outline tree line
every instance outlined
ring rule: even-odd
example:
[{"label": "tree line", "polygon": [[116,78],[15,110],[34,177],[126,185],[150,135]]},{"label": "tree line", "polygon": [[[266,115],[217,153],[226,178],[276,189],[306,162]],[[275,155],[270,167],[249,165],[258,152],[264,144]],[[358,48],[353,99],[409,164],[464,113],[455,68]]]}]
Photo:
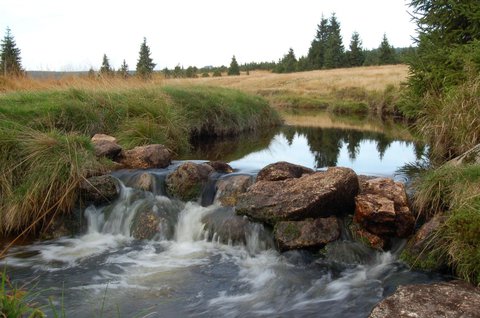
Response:
[{"label": "tree line", "polygon": [[353,32],[348,50],[344,48],[340,24],[334,13],[328,19],[322,16],[321,20],[317,27],[315,38],[312,41],[307,55],[297,59],[292,48],[278,62],[273,69],[274,72],[281,73],[288,73],[292,72],[349,67],[377,65],[397,64],[405,61],[405,56],[413,51],[413,48],[408,48],[395,49],[389,42],[385,33],[381,42],[377,49],[367,50],[362,47],[362,42],[358,32]]}]

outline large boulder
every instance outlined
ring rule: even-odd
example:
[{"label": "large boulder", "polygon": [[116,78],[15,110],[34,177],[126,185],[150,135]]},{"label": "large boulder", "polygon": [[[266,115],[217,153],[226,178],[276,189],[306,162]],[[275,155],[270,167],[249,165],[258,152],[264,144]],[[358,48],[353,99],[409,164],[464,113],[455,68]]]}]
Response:
[{"label": "large boulder", "polygon": [[80,192],[80,196],[83,202],[89,204],[100,205],[110,203],[116,199],[119,195],[119,184],[117,179],[110,175],[104,175],[98,176],[91,177],[81,182],[79,188]]},{"label": "large boulder", "polygon": [[140,146],[123,152],[120,162],[125,168],[136,169],[161,168],[164,168],[170,165],[172,156],[170,150],[164,146],[159,144],[150,144],[152,145]]},{"label": "large boulder", "polygon": [[277,245],[281,251],[296,249],[317,249],[323,247],[328,243],[336,240],[340,235],[340,228],[337,219],[334,217],[330,217],[326,218],[308,219],[301,221],[282,221],[277,223],[274,228],[274,235]]},{"label": "large boulder", "polygon": [[109,158],[113,160],[116,159],[123,149],[118,144],[116,138],[108,135],[102,134],[95,134],[91,139],[93,146],[94,144],[95,155],[98,157],[105,157]]},{"label": "large boulder", "polygon": [[215,197],[214,202],[218,202],[224,206],[234,206],[237,204],[238,196],[241,194],[246,192],[249,186],[253,184],[253,177],[246,175],[235,175],[224,178],[218,180],[216,186],[216,193]]},{"label": "large boulder", "polygon": [[348,168],[330,167],[327,171],[304,175],[299,178],[295,178],[278,181],[258,181],[248,188],[247,192],[239,196],[236,210],[237,214],[246,215],[253,219],[271,224],[281,221],[300,220],[307,218],[324,217],[337,214],[349,213],[353,211],[354,203],[354,198],[358,191],[358,178],[354,171]]},{"label": "large boulder", "polygon": [[362,193],[355,198],[355,210],[354,221],[371,233],[382,236],[392,236],[404,238],[412,234],[415,223],[415,219],[409,208],[405,189],[403,184],[399,182],[395,182],[391,179],[383,178],[376,178],[362,182]]},{"label": "large boulder", "polygon": [[388,297],[378,304],[372,311],[369,318],[384,318],[388,317],[405,318],[433,318],[437,317],[452,318],[462,317],[469,318],[480,317],[480,288],[468,284],[460,281],[453,281],[424,285],[416,285],[400,286],[394,294]]},{"label": "large boulder", "polygon": [[148,211],[144,212],[139,212],[134,219],[130,230],[131,232],[131,236],[136,239],[143,240],[149,240],[153,238],[160,230],[160,218],[157,214],[152,211]]},{"label": "large boulder", "polygon": [[186,162],[180,166],[166,178],[166,187],[169,195],[184,201],[196,200],[201,194],[203,189],[209,178],[209,176],[214,170],[209,164],[199,164],[191,162]]},{"label": "large boulder", "polygon": [[208,230],[209,235],[209,239],[215,240],[224,244],[232,243],[233,244],[246,244],[246,237],[248,230],[249,222],[246,218],[234,214],[231,208],[221,208],[203,217],[202,221],[205,225],[205,229]]},{"label": "large boulder", "polygon": [[311,174],[315,172],[312,169],[298,165],[286,162],[279,162],[270,164],[260,170],[257,176],[257,181],[278,181],[293,178],[299,178],[305,174]]}]

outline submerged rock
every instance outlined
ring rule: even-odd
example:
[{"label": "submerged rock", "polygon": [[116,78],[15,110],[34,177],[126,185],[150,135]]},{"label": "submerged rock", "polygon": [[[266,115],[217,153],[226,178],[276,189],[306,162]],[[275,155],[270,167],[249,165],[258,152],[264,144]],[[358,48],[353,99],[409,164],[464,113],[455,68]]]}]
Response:
[{"label": "submerged rock", "polygon": [[279,222],[275,225],[274,232],[275,240],[280,250],[283,251],[295,249],[307,249],[320,248],[324,246],[328,243],[336,240],[340,235],[340,230],[338,222],[335,217],[327,217],[329,218],[308,219],[301,221],[285,221]]},{"label": "submerged rock", "polygon": [[424,285],[414,285],[400,286],[394,294],[388,297],[378,304],[372,311],[369,317],[374,318],[396,317],[401,318],[424,318],[443,317],[447,318],[466,317],[480,317],[480,288],[468,284],[460,281],[453,281]]},{"label": "submerged rock", "polygon": [[133,180],[132,181],[129,186],[136,189],[153,192],[153,191],[155,187],[155,179],[153,175],[149,173],[144,172],[139,175]]},{"label": "submerged rock", "polygon": [[160,229],[159,224],[160,226],[160,219],[158,215],[152,211],[145,211],[147,212],[142,212],[137,215],[134,219],[130,230],[131,232],[131,236],[135,238],[141,240],[149,240],[153,238],[158,233]]},{"label": "submerged rock", "polygon": [[364,180],[362,183],[362,193],[355,198],[355,210],[354,221],[368,231],[376,235],[382,236],[407,237],[413,233],[415,219],[409,208],[405,189],[403,184],[399,182],[395,182],[391,179],[383,178],[374,178],[376,179]]},{"label": "submerged rock", "polygon": [[238,196],[241,194],[246,192],[249,186],[253,184],[253,177],[246,175],[234,175],[218,180],[216,186],[216,193],[215,197],[214,202],[220,202],[221,205],[226,206],[234,206],[237,204]]},{"label": "submerged rock", "polygon": [[115,160],[122,150],[121,146],[118,145],[116,138],[108,135],[102,134],[95,134],[91,139],[94,146],[95,154],[98,157],[106,157],[110,159]]},{"label": "submerged rock", "polygon": [[307,218],[314,218],[353,212],[354,198],[358,191],[358,178],[354,171],[348,168],[330,167],[327,171],[304,175],[299,178],[295,178],[278,181],[258,181],[248,188],[247,192],[239,196],[236,210],[237,214],[246,215],[256,220],[272,224],[282,221],[301,220]]},{"label": "submerged rock", "polygon": [[80,192],[80,196],[82,201],[88,204],[100,205],[109,203],[115,200],[119,195],[119,185],[117,179],[110,175],[103,175],[101,176],[97,176],[91,177],[85,180],[81,183],[79,188]]},{"label": "submerged rock", "polygon": [[206,164],[212,167],[216,172],[223,173],[231,173],[234,171],[232,167],[226,163],[218,161],[209,161],[211,162],[207,162]]},{"label": "submerged rock", "polygon": [[197,199],[201,195],[203,188],[207,182],[210,174],[215,170],[210,165],[204,164],[199,164],[191,162],[186,162],[180,166],[166,178],[166,186],[168,194],[183,201],[188,201]]},{"label": "submerged rock", "polygon": [[311,174],[315,172],[312,169],[298,165],[286,162],[279,162],[270,164],[260,170],[257,176],[257,181],[278,181],[293,178],[299,178],[305,174]]},{"label": "submerged rock", "polygon": [[163,145],[157,144],[151,144],[153,145],[140,146],[123,152],[120,162],[122,164],[127,168],[134,169],[161,168],[164,168],[170,165],[171,161],[171,151]]}]

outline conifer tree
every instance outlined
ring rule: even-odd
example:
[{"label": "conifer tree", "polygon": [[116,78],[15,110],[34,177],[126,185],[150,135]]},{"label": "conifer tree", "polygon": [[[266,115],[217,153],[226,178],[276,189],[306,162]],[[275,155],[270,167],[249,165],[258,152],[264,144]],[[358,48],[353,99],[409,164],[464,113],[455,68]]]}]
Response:
[{"label": "conifer tree", "polygon": [[324,64],[324,58],[325,50],[327,43],[329,31],[329,21],[322,15],[320,23],[317,27],[317,32],[316,36],[312,42],[308,54],[307,58],[309,66],[309,68],[314,69],[321,69]]},{"label": "conifer tree", "polygon": [[102,62],[102,64],[99,71],[102,76],[109,76],[113,75],[113,71],[110,65],[108,57],[104,54]]},{"label": "conifer tree", "polygon": [[378,50],[378,61],[379,65],[395,64],[396,63],[395,52],[394,48],[389,43],[386,34],[384,34],[383,37],[382,41]]},{"label": "conifer tree", "polygon": [[351,67],[359,66],[363,65],[363,64],[365,60],[365,55],[362,47],[362,43],[359,36],[358,32],[353,32],[349,48],[351,49],[346,54],[348,65],[349,66],[353,66]]},{"label": "conifer tree", "polygon": [[343,41],[340,32],[340,24],[336,17],[333,13],[329,20],[328,33],[327,41],[325,49],[324,63],[323,67],[328,69],[331,68],[338,68],[344,66],[344,50]]},{"label": "conifer tree", "polygon": [[145,37],[144,40],[141,45],[139,54],[139,58],[136,67],[136,71],[137,75],[145,79],[150,78],[153,72],[153,70],[156,64],[152,62],[154,61],[153,60],[150,56],[150,49],[147,45]]},{"label": "conifer tree", "polygon": [[1,74],[5,76],[18,76],[23,75],[24,72],[21,64],[20,49],[16,47],[16,44],[13,35],[11,35],[11,30],[7,27],[5,36],[2,41],[1,46],[0,68]]},{"label": "conifer tree", "polygon": [[291,73],[297,71],[297,66],[298,62],[295,56],[294,52],[292,48],[291,47],[286,55],[285,54],[282,60],[280,60],[277,66],[274,70],[274,72],[279,73]]},{"label": "conifer tree", "polygon": [[118,75],[123,78],[127,79],[129,75],[128,70],[128,65],[124,59],[122,64],[118,71]]},{"label": "conifer tree", "polygon": [[238,63],[236,60],[235,56],[233,56],[232,59],[230,66],[228,70],[228,74],[229,76],[234,75],[240,75],[240,71]]}]

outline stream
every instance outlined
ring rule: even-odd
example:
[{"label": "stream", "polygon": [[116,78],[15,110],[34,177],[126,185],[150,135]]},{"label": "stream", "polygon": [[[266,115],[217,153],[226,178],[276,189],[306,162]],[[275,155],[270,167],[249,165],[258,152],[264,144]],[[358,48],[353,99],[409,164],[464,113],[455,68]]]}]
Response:
[{"label": "stream", "polygon": [[[286,125],[277,129],[239,136],[234,138],[199,143],[191,153],[165,169],[151,169],[146,171],[154,176],[156,185],[153,192],[141,191],[128,186],[139,171],[119,171],[112,174],[122,182],[120,198],[108,206],[90,206],[85,211],[85,232],[76,236],[13,247],[3,261],[13,282],[38,292],[36,299],[50,318],[64,310],[66,317],[366,317],[377,303],[392,293],[398,285],[439,281],[444,278],[436,274],[412,271],[396,258],[405,241],[398,241],[389,252],[373,251],[352,240],[347,231],[342,231],[342,238],[318,253],[295,251],[280,253],[276,250],[270,229],[258,223],[248,222],[244,229],[244,239],[235,242],[221,227],[205,226],[205,219],[223,220],[235,214],[232,209],[222,207],[214,201],[215,179],[225,177],[217,174],[198,202],[183,202],[169,198],[164,189],[164,178],[185,160],[224,160],[235,169],[235,174],[254,175],[267,164],[279,161],[287,161],[320,170],[328,166],[349,166],[359,174],[390,177],[405,182],[409,179],[395,171],[403,165],[421,158],[425,153],[425,147],[415,143],[403,127],[395,125],[387,126],[335,118],[327,114],[284,114]],[[131,231],[137,214],[149,208],[163,217],[162,231],[151,240],[134,240]]]}]

